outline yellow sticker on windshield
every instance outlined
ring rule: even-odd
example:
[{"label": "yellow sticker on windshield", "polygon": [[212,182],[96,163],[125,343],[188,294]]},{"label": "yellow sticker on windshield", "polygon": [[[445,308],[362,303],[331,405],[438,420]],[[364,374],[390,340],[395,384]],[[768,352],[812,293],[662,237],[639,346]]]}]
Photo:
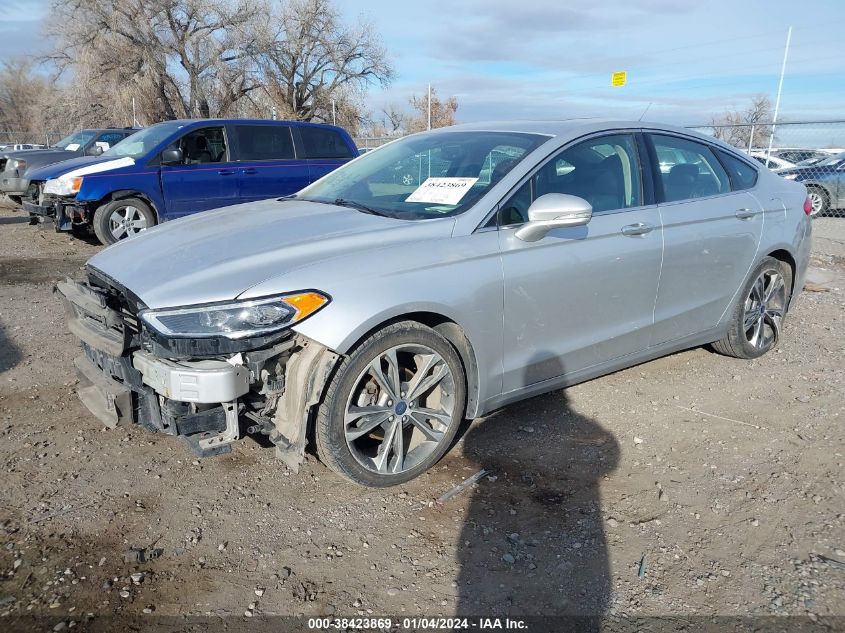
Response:
[{"label": "yellow sticker on windshield", "polygon": [[477,182],[479,178],[459,177],[429,177],[409,196],[405,200],[405,202],[412,202],[457,205],[473,185]]},{"label": "yellow sticker on windshield", "polygon": [[627,75],[626,71],[618,71],[612,73],[611,80],[611,86],[616,87],[625,86],[627,79]]}]

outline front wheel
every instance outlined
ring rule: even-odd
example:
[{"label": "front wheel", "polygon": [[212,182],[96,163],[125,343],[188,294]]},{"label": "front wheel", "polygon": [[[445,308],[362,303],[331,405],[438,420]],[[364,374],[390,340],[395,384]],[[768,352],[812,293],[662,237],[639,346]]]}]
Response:
[{"label": "front wheel", "polygon": [[102,244],[109,245],[134,236],[146,229],[156,225],[156,216],[149,204],[139,198],[126,198],[109,202],[99,207],[95,212],[92,224],[97,237]]},{"label": "front wheel", "polygon": [[340,365],[328,388],[318,413],[315,432],[318,455],[325,464],[343,476],[361,485],[372,487],[385,487],[407,482],[435,464],[449,448],[463,419],[466,399],[465,375],[459,356],[450,343],[437,332],[416,322],[400,322],[387,327],[368,338]]},{"label": "front wheel", "polygon": [[782,262],[771,257],[766,257],[760,263],[742,289],[740,297],[731,314],[731,321],[727,336],[713,344],[713,348],[718,352],[728,356],[745,359],[752,359],[762,356],[777,344],[791,293],[792,276],[789,267]]}]

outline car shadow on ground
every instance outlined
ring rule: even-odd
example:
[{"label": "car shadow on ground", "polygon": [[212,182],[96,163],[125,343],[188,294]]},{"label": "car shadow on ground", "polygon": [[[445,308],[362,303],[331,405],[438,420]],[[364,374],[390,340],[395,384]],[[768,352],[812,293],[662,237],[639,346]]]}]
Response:
[{"label": "car shadow on ground", "polygon": [[20,362],[22,355],[19,349],[10,339],[7,326],[0,320],[0,375],[13,368]]},{"label": "car shadow on ground", "polygon": [[474,491],[460,538],[457,615],[471,617],[574,616],[565,623],[557,619],[533,623],[551,630],[597,630],[610,601],[611,583],[599,488],[600,480],[614,470],[619,460],[620,447],[612,435],[592,419],[572,411],[566,391],[560,390],[501,409],[471,427],[463,438],[465,455],[491,473]]}]

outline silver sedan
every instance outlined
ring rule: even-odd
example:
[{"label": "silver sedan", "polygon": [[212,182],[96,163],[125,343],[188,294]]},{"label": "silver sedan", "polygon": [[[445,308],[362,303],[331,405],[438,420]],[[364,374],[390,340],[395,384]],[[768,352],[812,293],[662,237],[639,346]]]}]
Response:
[{"label": "silver sedan", "polygon": [[[329,468],[364,486],[388,486],[407,481],[431,467],[449,449],[461,423],[508,404],[686,348],[708,344],[724,354],[751,360],[776,346],[785,316],[803,285],[810,251],[810,208],[804,186],[778,177],[726,144],[683,129],[641,122],[578,121],[464,125],[407,137],[362,156],[291,197],[231,207],[164,224],[103,251],[88,262],[86,281],[59,283],[72,330],[83,342],[77,366],[85,379],[79,394],[94,414],[108,425],[133,424],[181,437],[202,457],[226,452],[244,433],[268,436],[282,461],[297,469],[309,442]],[[394,177],[399,169],[414,173],[409,182]]]}]

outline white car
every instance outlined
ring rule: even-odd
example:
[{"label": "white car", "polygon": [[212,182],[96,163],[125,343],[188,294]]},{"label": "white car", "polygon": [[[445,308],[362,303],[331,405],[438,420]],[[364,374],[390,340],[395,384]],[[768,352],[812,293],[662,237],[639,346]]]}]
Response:
[{"label": "white car", "polygon": [[772,170],[777,171],[783,169],[795,168],[795,164],[793,163],[773,155],[769,156],[768,162],[766,156],[767,152],[761,151],[753,151],[748,154],[757,161]]}]

